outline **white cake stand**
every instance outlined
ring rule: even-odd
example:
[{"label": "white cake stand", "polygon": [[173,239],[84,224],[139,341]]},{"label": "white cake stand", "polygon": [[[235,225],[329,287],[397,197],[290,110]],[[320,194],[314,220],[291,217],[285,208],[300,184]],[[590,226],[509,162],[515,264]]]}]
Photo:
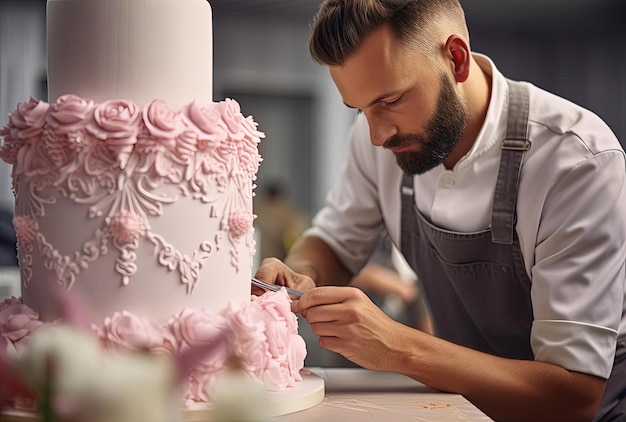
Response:
[{"label": "white cake stand", "polygon": [[[297,383],[294,387],[282,391],[268,392],[270,416],[279,416],[297,412],[313,407],[320,403],[324,399],[325,391],[324,382],[323,378],[305,369],[302,372],[303,381]],[[196,406],[183,411],[183,422],[204,422],[208,421],[211,413],[208,405],[204,404],[199,404]],[[3,410],[0,413],[0,420],[3,422],[34,422],[40,420],[37,414],[30,412],[10,410]]]},{"label": "white cake stand", "polygon": [[[268,406],[266,410],[269,416],[279,416],[297,412],[310,408],[318,404],[324,399],[325,391],[324,380],[319,376],[305,369],[301,370],[302,382],[297,382],[295,386],[281,391],[275,391],[267,392]],[[210,419],[211,414],[210,405],[203,403],[198,403],[193,407],[184,411],[183,422],[205,422]],[[241,397],[242,401],[245,401],[245,397]]]}]

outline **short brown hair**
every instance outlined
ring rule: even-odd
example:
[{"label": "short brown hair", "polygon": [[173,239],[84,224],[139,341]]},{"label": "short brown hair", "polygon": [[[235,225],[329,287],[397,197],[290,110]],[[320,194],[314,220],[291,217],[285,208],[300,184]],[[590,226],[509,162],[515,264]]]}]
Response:
[{"label": "short brown hair", "polygon": [[366,36],[384,24],[389,23],[400,42],[407,46],[414,46],[430,53],[441,47],[435,38],[428,33],[429,23],[443,19],[449,19],[462,24],[466,36],[465,15],[458,0],[324,0],[313,20],[309,47],[312,58],[320,64],[332,66],[344,64],[347,59],[357,51]]}]

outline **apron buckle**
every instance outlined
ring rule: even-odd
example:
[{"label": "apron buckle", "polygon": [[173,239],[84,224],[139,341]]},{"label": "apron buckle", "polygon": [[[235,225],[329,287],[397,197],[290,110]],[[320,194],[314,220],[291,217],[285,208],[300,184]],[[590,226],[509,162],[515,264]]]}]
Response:
[{"label": "apron buckle", "polygon": [[508,150],[521,151],[528,151],[531,146],[531,142],[527,139],[505,139],[502,144],[502,149]]}]

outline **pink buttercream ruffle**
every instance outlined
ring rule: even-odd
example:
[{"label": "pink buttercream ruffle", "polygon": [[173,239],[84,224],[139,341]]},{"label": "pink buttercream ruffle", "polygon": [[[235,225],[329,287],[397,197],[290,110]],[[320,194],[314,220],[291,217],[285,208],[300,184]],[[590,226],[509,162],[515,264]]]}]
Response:
[{"label": "pink buttercream ruffle", "polygon": [[111,100],[98,104],[91,100],[70,94],[60,97],[56,103],[51,104],[32,98],[28,102],[20,103],[9,117],[9,124],[0,128],[0,134],[4,139],[4,144],[0,149],[0,158],[10,164],[16,165],[20,149],[23,157],[16,171],[31,176],[74,165],[78,156],[89,156],[87,173],[94,174],[113,165],[119,168],[144,173],[151,169],[158,176],[180,181],[184,178],[206,194],[207,180],[222,172],[236,178],[241,171],[249,180],[257,173],[260,162],[257,145],[264,134],[259,131],[251,116],[245,117],[236,101],[231,99],[213,103],[192,103],[179,110],[173,110],[163,101],[155,100],[141,108],[129,100]]},{"label": "pink buttercream ruffle", "polygon": [[[205,357],[194,369],[189,376],[184,390],[186,402],[201,402],[210,400],[212,391],[229,364],[238,363],[241,369],[253,379],[261,380],[268,390],[276,391],[291,387],[301,380],[300,371],[304,366],[306,351],[305,341],[298,334],[297,318],[291,311],[287,293],[283,290],[278,292],[268,292],[259,297],[253,295],[250,303],[232,303],[219,314],[206,309],[196,309],[186,308],[163,323],[154,322],[127,311],[118,312],[106,318],[101,326],[93,326],[93,330],[100,340],[104,348],[110,350],[139,350],[162,354],[178,354],[193,346],[212,340],[219,331],[226,330],[229,334],[225,346]],[[0,302],[0,346],[19,351],[26,347],[28,340],[36,331],[50,324],[41,321],[38,314],[16,297]]]}]

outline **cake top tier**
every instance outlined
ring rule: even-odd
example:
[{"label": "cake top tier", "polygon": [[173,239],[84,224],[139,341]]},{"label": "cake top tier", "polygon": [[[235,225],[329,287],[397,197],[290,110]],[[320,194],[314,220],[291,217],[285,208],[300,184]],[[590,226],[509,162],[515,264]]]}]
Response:
[{"label": "cake top tier", "polygon": [[63,94],[74,94],[100,102],[110,99],[121,99],[132,100],[141,107],[154,99],[164,100],[175,109],[194,100],[202,102],[212,101],[212,14],[210,4],[205,0],[47,0],[48,100],[53,102]]}]

